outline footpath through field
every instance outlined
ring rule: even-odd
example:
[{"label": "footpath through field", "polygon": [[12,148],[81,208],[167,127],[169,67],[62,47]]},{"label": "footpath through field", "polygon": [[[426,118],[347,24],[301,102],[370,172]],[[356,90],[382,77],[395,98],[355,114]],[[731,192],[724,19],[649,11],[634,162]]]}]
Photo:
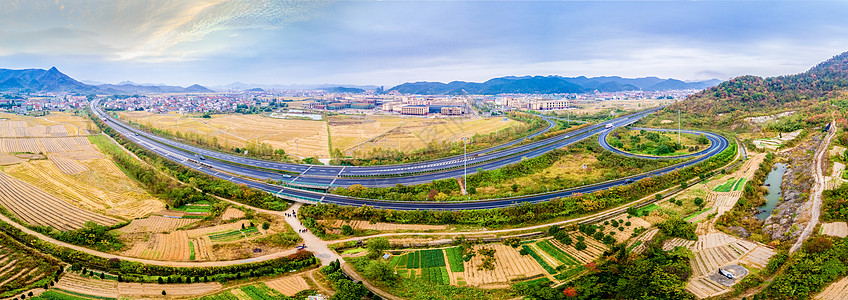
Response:
[{"label": "footpath through field", "polygon": [[790,253],[793,253],[799,249],[802,244],[812,233],[818,222],[821,210],[822,200],[822,193],[827,184],[824,175],[823,166],[825,162],[825,155],[828,151],[830,142],[835,135],[836,130],[835,126],[835,122],[831,122],[830,131],[825,139],[820,144],[815,156],[815,179],[816,181],[810,196],[812,203],[810,210],[811,217],[805,228],[794,245],[790,249]]}]

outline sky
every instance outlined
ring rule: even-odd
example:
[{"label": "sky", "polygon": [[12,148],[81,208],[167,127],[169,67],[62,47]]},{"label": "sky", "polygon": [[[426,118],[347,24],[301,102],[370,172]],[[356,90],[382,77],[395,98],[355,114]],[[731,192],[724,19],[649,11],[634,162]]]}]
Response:
[{"label": "sky", "polygon": [[4,0],[0,2],[0,68],[18,69],[55,67],[78,80],[116,83],[127,80],[139,83],[218,86],[235,82],[269,84],[340,84],[393,86],[404,82],[427,81],[484,81],[493,77],[530,75],[656,77],[686,80],[727,79],[741,75],[773,76],[803,72],[821,61],[848,50],[848,1],[654,1],[398,1],[154,0]]}]

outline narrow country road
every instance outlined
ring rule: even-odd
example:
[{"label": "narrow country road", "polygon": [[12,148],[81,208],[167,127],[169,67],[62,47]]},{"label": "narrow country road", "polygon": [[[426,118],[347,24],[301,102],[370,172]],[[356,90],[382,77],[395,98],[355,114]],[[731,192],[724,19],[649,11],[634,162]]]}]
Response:
[{"label": "narrow country road", "polygon": [[794,245],[790,248],[790,253],[793,253],[798,250],[805,240],[812,234],[813,230],[817,224],[820,215],[822,202],[822,193],[826,185],[823,168],[825,155],[827,152],[830,142],[836,133],[835,122],[831,123],[830,131],[819,147],[815,155],[814,161],[815,167],[815,179],[816,181],[811,192],[810,199],[812,200],[811,213],[811,217],[805,228]]},{"label": "narrow country road", "polygon": [[316,236],[304,226],[301,223],[293,213],[296,213],[303,204],[301,203],[296,203],[284,212],[285,216],[284,217],[286,221],[300,236],[303,240],[307,250],[313,252],[316,257],[322,262],[322,265],[328,265],[332,262],[338,259],[342,264],[344,261],[336,252],[329,249],[326,242]]}]

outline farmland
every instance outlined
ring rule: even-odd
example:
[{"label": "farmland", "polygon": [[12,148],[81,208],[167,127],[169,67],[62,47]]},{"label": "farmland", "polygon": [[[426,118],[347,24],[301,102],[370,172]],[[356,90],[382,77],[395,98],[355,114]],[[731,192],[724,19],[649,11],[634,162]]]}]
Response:
[{"label": "farmland", "polygon": [[372,149],[378,148],[398,150],[407,152],[425,147],[430,141],[445,142],[458,141],[462,138],[478,133],[486,134],[521,124],[513,120],[504,121],[500,118],[448,119],[434,119],[414,117],[374,116],[330,116],[328,121],[280,119],[256,115],[229,114],[225,115],[212,115],[209,119],[181,115],[177,113],[159,114],[132,111],[134,112],[118,112],[119,117],[146,126],[193,138],[200,137],[225,149],[244,148],[249,142],[256,141],[267,144],[275,149],[283,149],[286,153],[306,157],[328,158],[330,154],[329,145],[340,150],[348,156],[358,152],[366,153]]},{"label": "farmland", "polygon": [[358,152],[365,153],[377,148],[397,150],[404,152],[408,152],[422,148],[432,141],[443,142],[455,142],[464,137],[470,137],[476,134],[486,134],[511,127],[520,125],[520,122],[508,118],[505,122],[501,117],[483,118],[458,118],[436,119],[413,117],[375,116],[340,116],[330,116],[329,122],[333,148],[339,148],[345,155],[352,155]]},{"label": "farmland", "polygon": [[348,225],[355,229],[362,230],[394,231],[422,231],[445,230],[449,227],[445,225],[434,225],[412,224],[402,224],[379,222],[373,224],[367,221],[357,220],[350,220],[346,221],[340,220],[321,220],[318,222],[329,224],[330,227],[339,228],[344,225]]},{"label": "farmland", "polygon": [[[281,293],[281,292],[263,283],[248,285],[226,291],[212,295],[199,298],[201,300],[264,300],[281,299],[281,296],[293,296],[297,293],[291,294]],[[302,279],[302,277],[295,277]]]},{"label": "farmland", "polygon": [[160,216],[152,216],[142,219],[136,219],[130,222],[130,224],[117,230],[124,233],[155,232],[168,232],[193,223],[199,221],[196,219],[191,219],[175,218]]},{"label": "farmland", "polygon": [[168,296],[192,296],[205,294],[218,290],[222,288],[221,284],[217,282],[182,284],[129,283],[123,282],[119,282],[109,279],[101,279],[94,277],[82,276],[73,272],[66,272],[64,276],[57,282],[54,288],[73,293],[98,297],[113,298],[125,297],[126,298],[144,298],[161,296],[162,291],[165,290]]},{"label": "farmland", "polygon": [[13,178],[0,172],[0,203],[25,222],[35,225],[51,226],[60,230],[69,230],[82,228],[87,221],[93,221],[102,225],[116,225],[119,220],[91,212],[72,205],[38,188],[27,183]]},{"label": "farmland", "polygon": [[[195,229],[171,231],[180,224],[192,224],[197,219],[173,219],[165,217],[152,217],[134,225],[136,221],[118,231],[129,234],[121,237],[133,246],[123,255],[156,260],[169,260],[186,261],[191,260],[191,255],[193,251],[195,260],[205,261],[218,259],[214,251],[213,243],[226,243],[262,234],[254,227],[247,227],[242,231],[241,225],[246,225],[250,222],[243,220],[238,222]],[[133,238],[145,233],[149,232],[145,239],[139,240]]]},{"label": "farmland", "polygon": [[54,259],[42,254],[19,243],[4,233],[0,233],[0,298],[5,298],[10,296],[21,290],[38,286],[42,286],[51,280],[53,275],[59,268],[60,263]]},{"label": "farmland", "polygon": [[309,289],[309,286],[303,276],[286,276],[279,278],[265,281],[265,285],[270,288],[275,290],[287,296],[293,296],[299,292]]},{"label": "farmland", "polygon": [[848,236],[848,224],[845,222],[834,222],[830,223],[826,223],[822,224],[821,234],[826,235],[834,236],[843,238]]},{"label": "farmland", "polygon": [[[105,158],[77,163],[75,160],[57,158],[53,162],[45,160],[34,160],[7,167],[3,171],[15,178],[28,183],[58,198],[87,210],[126,219],[144,217],[153,212],[164,209],[164,203],[148,194],[136,183],[121,172],[112,162]],[[83,171],[70,175],[58,168],[56,162],[61,160],[68,160],[73,161],[74,168],[83,167],[89,171]]]},{"label": "farmland", "polygon": [[209,119],[187,116],[176,113],[160,114],[138,111],[118,112],[119,118],[132,121],[146,126],[175,133],[180,132],[181,136],[194,135],[213,140],[220,146],[226,149],[235,147],[243,148],[251,141],[258,141],[267,144],[276,149],[283,149],[287,153],[307,157],[316,156],[324,158],[329,157],[327,123],[322,121],[278,119],[257,115],[227,114],[223,115],[212,115]]}]

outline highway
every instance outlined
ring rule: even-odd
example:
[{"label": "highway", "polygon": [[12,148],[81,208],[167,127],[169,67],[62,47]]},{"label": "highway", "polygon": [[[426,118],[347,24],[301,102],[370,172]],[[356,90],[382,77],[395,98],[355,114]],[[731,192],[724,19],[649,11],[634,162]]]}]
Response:
[{"label": "highway", "polygon": [[[402,165],[374,166],[366,167],[373,170],[384,170],[367,173],[373,177],[361,177],[364,175],[349,175],[352,169],[365,167],[319,166],[274,162],[243,157],[209,150],[187,145],[142,131],[119,121],[109,116],[99,108],[97,101],[93,101],[90,108],[102,118],[108,119],[107,124],[130,140],[146,148],[160,151],[164,157],[180,160],[191,159],[198,160],[194,154],[199,153],[207,158],[216,158],[201,160],[204,164],[223,171],[264,181],[268,179],[285,181],[289,185],[322,188],[359,184],[369,187],[387,187],[402,184],[406,185],[426,183],[441,179],[462,177],[464,171],[462,158],[445,161],[441,160],[419,163],[422,167]],[[493,170],[518,162],[522,159],[536,157],[556,148],[561,148],[605,130],[606,124],[616,127],[632,123],[656,109],[629,115],[550,138],[500,151],[469,157],[467,161],[469,174],[475,173],[478,168],[484,170]],[[295,170],[303,169],[298,176],[283,175],[275,170]],[[406,172],[422,172],[411,174]]]},{"label": "highway", "polygon": [[[451,157],[422,162],[394,165],[366,166],[324,166],[278,162],[256,159],[204,149],[155,135],[128,125],[116,119],[102,110],[98,99],[91,102],[91,109],[101,118],[107,121],[112,128],[121,127],[127,130],[121,130],[129,139],[134,140],[134,135],[145,137],[149,140],[175,148],[191,154],[196,153],[208,158],[259,168],[295,172],[304,177],[323,177],[327,178],[340,177],[393,176],[438,171],[462,167],[466,163],[461,156]],[[467,158],[467,165],[473,165],[514,155],[569,138],[571,135],[591,131],[598,132],[608,124],[615,124],[624,121],[633,122],[659,108],[641,112],[631,116],[626,116],[597,124],[561,135],[505,149],[546,132],[556,124],[546,117],[549,125],[546,129],[524,138],[482,150],[468,153]],[[306,183],[327,184],[333,179],[312,181],[306,180]],[[548,151],[553,148],[547,147]]]},{"label": "highway", "polygon": [[[537,203],[560,197],[566,197],[576,193],[587,193],[606,189],[695,164],[721,152],[729,146],[727,139],[720,137],[710,152],[686,162],[673,166],[639,175],[608,182],[565,190],[529,196],[460,202],[408,202],[355,198],[274,185],[257,181],[266,178],[280,177],[279,173],[209,159],[194,163],[193,153],[179,150],[169,145],[165,145],[145,134],[131,130],[110,119],[106,124],[122,134],[128,139],[157,154],[190,168],[209,175],[262,190],[293,201],[308,203],[330,203],[342,205],[361,206],[366,205],[378,208],[405,210],[456,210],[483,209],[503,207],[525,203]],[[444,178],[452,178],[461,176],[463,170],[459,168],[446,171],[412,176],[385,178],[353,178],[337,177],[329,178],[300,176],[295,179],[329,182],[338,185],[359,183],[368,186],[389,186],[405,182],[410,184]],[[534,157],[543,154],[551,149],[563,147],[589,137],[595,134],[612,130],[604,126],[594,126],[579,134],[562,138],[558,141],[522,154],[508,157],[474,166],[472,168],[495,169],[519,161],[524,157]],[[623,117],[609,121],[613,128],[627,125],[637,120],[649,111],[634,117]],[[92,110],[97,111],[93,105]]]},{"label": "highway", "polygon": [[[607,137],[611,131],[603,131],[598,137],[599,144],[605,149],[617,154],[630,157],[654,159],[670,159],[691,158],[709,154],[712,153],[721,146],[723,137],[712,133],[692,130],[679,130],[683,133],[693,134],[697,135],[702,134],[709,139],[711,143],[710,146],[702,150],[690,154],[671,156],[659,156],[635,154],[623,151],[612,146],[607,143]],[[642,130],[660,132],[676,132],[679,131],[674,129],[654,128],[631,127],[632,130]]]}]

